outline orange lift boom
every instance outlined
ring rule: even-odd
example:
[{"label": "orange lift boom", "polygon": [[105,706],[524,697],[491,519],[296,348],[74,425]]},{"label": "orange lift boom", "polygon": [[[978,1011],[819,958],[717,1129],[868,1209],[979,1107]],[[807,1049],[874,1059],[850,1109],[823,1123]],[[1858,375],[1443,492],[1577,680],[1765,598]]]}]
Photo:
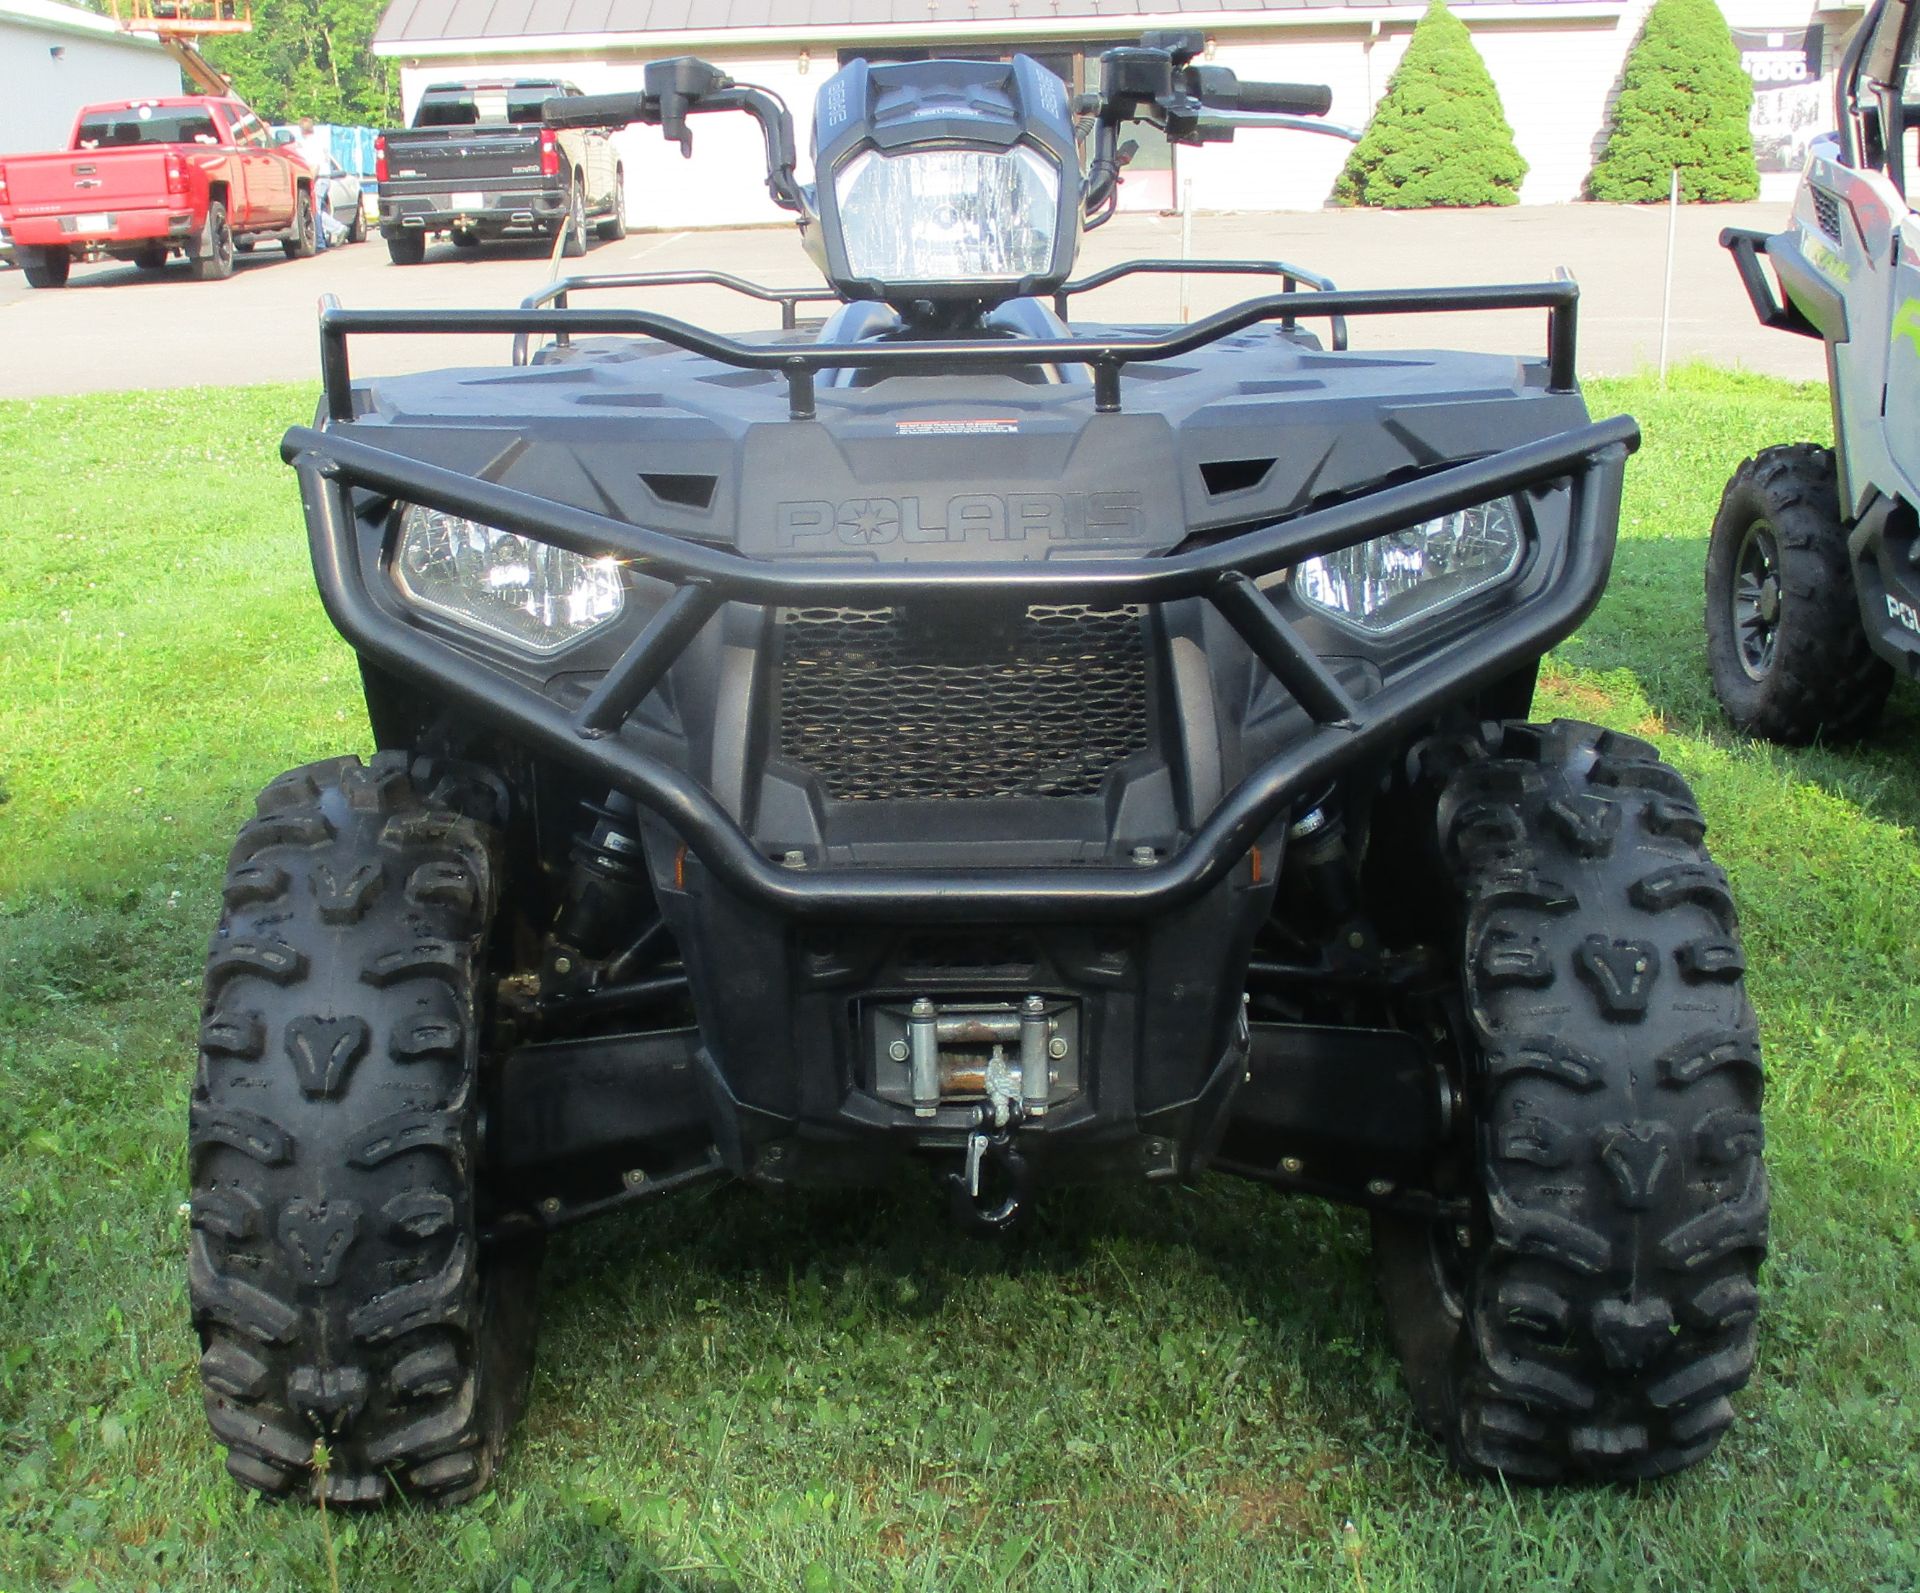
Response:
[{"label": "orange lift boom", "polygon": [[197,40],[206,36],[243,33],[251,31],[251,0],[109,0],[113,16],[121,31],[154,34],[199,92],[224,96],[231,91],[230,80],[211,65],[199,51]]}]

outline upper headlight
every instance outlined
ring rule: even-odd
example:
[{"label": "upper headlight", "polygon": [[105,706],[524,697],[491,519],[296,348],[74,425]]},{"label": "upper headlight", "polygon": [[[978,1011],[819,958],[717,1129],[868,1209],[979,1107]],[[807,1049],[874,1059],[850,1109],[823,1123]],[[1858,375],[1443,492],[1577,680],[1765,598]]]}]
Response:
[{"label": "upper headlight", "polygon": [[1048,273],[1052,266],[1059,220],[1060,172],[1037,151],[1023,144],[1005,153],[965,149],[925,150],[888,156],[869,149],[848,162],[835,176],[834,193],[848,269],[852,277],[891,284],[1014,280]]},{"label": "upper headlight", "polygon": [[1303,602],[1374,634],[1386,633],[1502,581],[1517,567],[1524,549],[1520,512],[1509,498],[1465,509],[1301,563],[1292,571],[1291,588]]},{"label": "upper headlight", "polygon": [[416,504],[405,509],[393,572],[399,588],[412,602],[538,655],[550,654],[618,617],[626,597],[618,563],[609,557],[590,559],[565,549]]}]

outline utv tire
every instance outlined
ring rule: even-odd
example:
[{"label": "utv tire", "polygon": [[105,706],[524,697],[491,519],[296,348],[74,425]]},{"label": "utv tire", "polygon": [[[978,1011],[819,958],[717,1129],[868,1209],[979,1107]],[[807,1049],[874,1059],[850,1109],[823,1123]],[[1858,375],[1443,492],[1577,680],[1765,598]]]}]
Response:
[{"label": "utv tire", "polygon": [[612,214],[598,223],[596,228],[599,238],[608,241],[620,241],[628,236],[624,169],[617,169]]},{"label": "utv tire", "polygon": [[1767,1242],[1768,1187],[1762,1158],[1760,1053],[1731,897],[1701,844],[1705,826],[1685,781],[1642,741],[1568,722],[1507,726],[1453,774],[1438,801],[1439,838],[1464,920],[1464,989],[1469,1059],[1464,1095],[1473,1130],[1469,1222],[1378,1214],[1374,1253],[1389,1321],[1418,1413],[1463,1469],[1538,1482],[1639,1479],[1675,1472],[1705,1457],[1734,1418],[1728,1399],[1753,1369],[1758,1270]]},{"label": "utv tire", "polygon": [[197,281],[225,280],[231,276],[234,268],[236,250],[224,203],[215,199],[209,205],[208,214],[191,259],[191,273]]},{"label": "utv tire", "polygon": [[1706,569],[1706,626],[1713,687],[1732,724],[1744,733],[1787,744],[1861,735],[1879,718],[1894,672],[1871,649],[1852,580],[1832,452],[1810,443],[1773,447],[1744,462],[1729,481],[1713,525]]},{"label": "utv tire", "polygon": [[18,252],[19,265],[29,286],[35,289],[54,289],[64,287],[69,279],[72,260],[66,249],[22,245]]},{"label": "utv tire", "polygon": [[390,232],[384,234],[391,262],[395,266],[412,266],[424,262],[426,247],[426,238],[424,232],[408,231],[404,232]]},{"label": "utv tire", "polygon": [[523,1397],[532,1354],[535,1250],[492,1246],[481,1235],[476,1171],[480,1152],[478,1060],[485,946],[497,893],[494,834],[413,788],[405,754],[381,753],[368,768],[352,757],[291,771],[265,789],[231,856],[207,970],[190,1132],[190,1292],[207,1416],[238,1480],[265,1493],[319,1492],[311,1455],[317,1438],[329,1444],[326,1498],[336,1504],[374,1505],[396,1490],[415,1498],[454,1502],[486,1486]]}]

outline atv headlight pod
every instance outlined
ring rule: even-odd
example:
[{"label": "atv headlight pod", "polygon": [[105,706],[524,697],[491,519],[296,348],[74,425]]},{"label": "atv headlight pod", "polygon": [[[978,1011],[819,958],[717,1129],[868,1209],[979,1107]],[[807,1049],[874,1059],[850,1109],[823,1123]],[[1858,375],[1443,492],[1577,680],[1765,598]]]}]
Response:
[{"label": "atv headlight pod", "polygon": [[537,655],[549,655],[618,618],[625,604],[625,591],[619,564],[610,557],[588,558],[556,546],[423,506],[405,507],[392,571],[402,594],[414,604]]},{"label": "atv headlight pod", "polygon": [[1039,150],[1023,143],[1003,152],[964,148],[924,149],[888,155],[869,148],[853,158],[834,175],[834,194],[848,270],[853,278],[893,285],[979,281],[1014,281],[1051,272],[1059,226],[1061,173]]},{"label": "atv headlight pod", "polygon": [[1519,507],[1509,497],[1461,510],[1300,563],[1292,572],[1290,587],[1302,602],[1371,634],[1385,634],[1501,582],[1516,569],[1525,547]]}]

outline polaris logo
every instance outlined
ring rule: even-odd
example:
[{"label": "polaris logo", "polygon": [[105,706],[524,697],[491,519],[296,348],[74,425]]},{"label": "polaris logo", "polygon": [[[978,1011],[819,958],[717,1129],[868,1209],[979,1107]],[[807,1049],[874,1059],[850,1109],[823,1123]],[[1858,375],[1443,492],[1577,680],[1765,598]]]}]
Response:
[{"label": "polaris logo", "polygon": [[1887,610],[1890,618],[1915,635],[1920,635],[1920,613],[1910,604],[1889,594],[1885,599]]},{"label": "polaris logo", "polygon": [[929,502],[918,496],[858,498],[836,503],[824,500],[793,500],[776,504],[776,545],[781,550],[818,548],[830,545],[865,547],[889,544],[946,544],[973,540],[993,542],[1120,540],[1139,538],[1145,528],[1141,494],[1111,490],[1087,494],[1035,492],[1005,494],[971,493]]}]

